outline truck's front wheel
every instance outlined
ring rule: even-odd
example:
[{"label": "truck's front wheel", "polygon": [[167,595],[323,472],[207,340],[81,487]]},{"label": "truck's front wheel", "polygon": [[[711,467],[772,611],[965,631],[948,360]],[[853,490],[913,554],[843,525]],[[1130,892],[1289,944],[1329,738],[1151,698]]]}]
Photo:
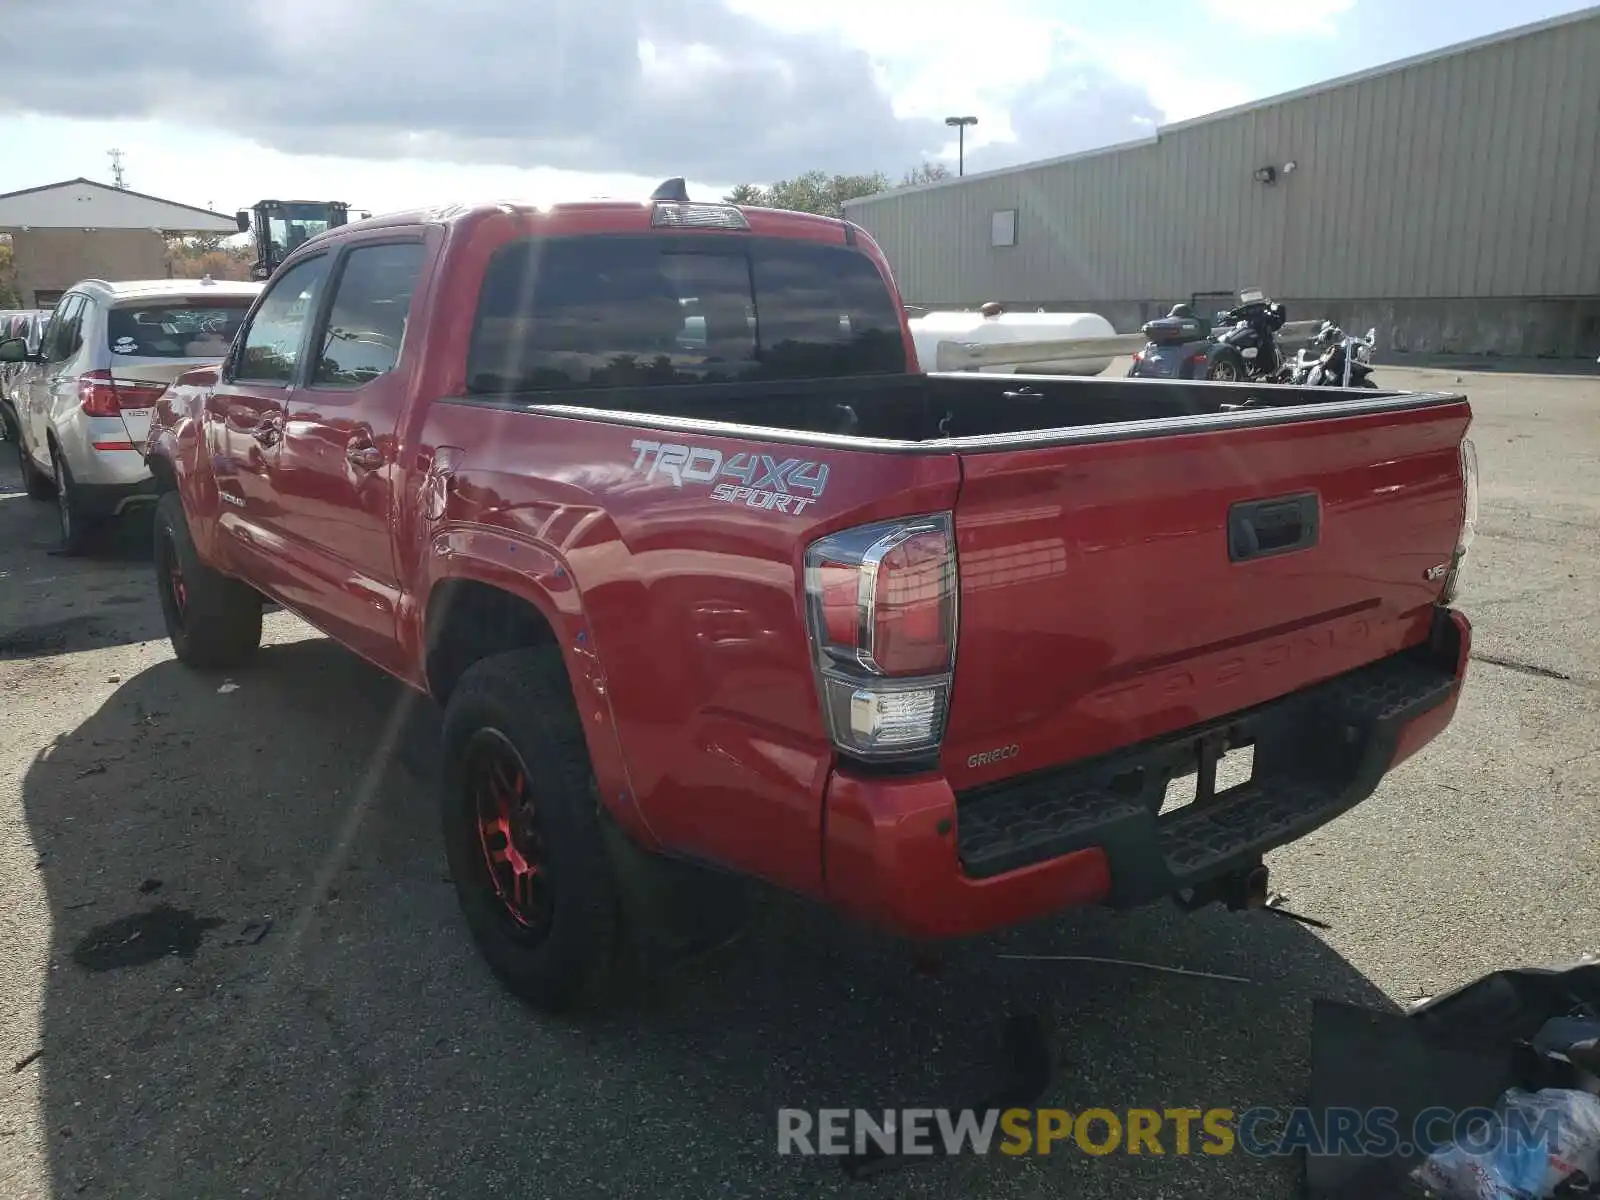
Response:
[{"label": "truck's front wheel", "polygon": [[190,535],[179,495],[168,491],[157,502],[154,521],[154,556],[157,587],[167,631],[177,659],[189,666],[202,669],[219,669],[240,665],[254,655],[260,644],[262,629],[262,596],[246,585],[210,568],[200,560]]},{"label": "truck's front wheel", "polygon": [[443,723],[442,819],[450,872],[471,933],[493,970],[515,994],[541,1008],[555,1012],[595,998],[616,961],[619,938],[618,902],[584,736],[560,653],[553,646],[502,653],[478,662],[462,676],[447,704]]}]

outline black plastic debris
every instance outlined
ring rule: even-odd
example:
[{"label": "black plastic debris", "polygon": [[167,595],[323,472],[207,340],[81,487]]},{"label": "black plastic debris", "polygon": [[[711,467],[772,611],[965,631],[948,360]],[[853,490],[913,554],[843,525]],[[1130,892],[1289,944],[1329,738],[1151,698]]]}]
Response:
[{"label": "black plastic debris", "polygon": [[222,945],[232,947],[251,946],[259,944],[272,928],[273,922],[271,918],[265,917],[244,922],[234,934],[223,941]]},{"label": "black plastic debris", "polygon": [[[1330,1109],[1393,1109],[1398,1129],[1409,1134],[1422,1111],[1435,1107],[1459,1113],[1474,1109],[1493,1109],[1509,1089],[1582,1088],[1594,1075],[1583,1038],[1570,1037],[1561,1055],[1549,1052],[1559,1041],[1588,1029],[1587,1020],[1600,1018],[1600,962],[1587,961],[1564,969],[1529,968],[1498,971],[1419,1005],[1408,1014],[1379,1012],[1331,1002],[1317,1002],[1313,1018],[1309,1107],[1320,1126],[1328,1128]],[[1407,1181],[1425,1154],[1405,1139],[1401,1151],[1382,1159],[1333,1146],[1328,1153],[1306,1154],[1306,1191],[1313,1200],[1404,1200],[1419,1194]]]}]

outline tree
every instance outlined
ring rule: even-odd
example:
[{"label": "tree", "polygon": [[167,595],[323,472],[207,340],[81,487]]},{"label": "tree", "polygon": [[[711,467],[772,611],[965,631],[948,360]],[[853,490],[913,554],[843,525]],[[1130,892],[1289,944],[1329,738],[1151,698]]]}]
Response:
[{"label": "tree", "polygon": [[853,175],[829,175],[822,171],[809,171],[792,179],[780,180],[766,187],[748,183],[737,184],[724,198],[725,202],[747,206],[779,208],[841,218],[845,202],[903,186],[909,186],[940,181],[951,176],[949,168],[938,162],[924,162],[906,172],[898,185],[891,183],[889,177],[881,172]]},{"label": "tree", "polygon": [[725,202],[738,205],[762,207],[771,206],[766,202],[764,189],[757,185],[746,183],[742,183],[735,186],[724,198]]},{"label": "tree", "polygon": [[17,289],[13,248],[9,235],[0,235],[0,309],[19,309],[25,306]]},{"label": "tree", "polygon": [[209,274],[213,279],[245,281],[249,279],[254,253],[249,244],[232,244],[226,234],[202,234],[193,236],[168,239],[166,260],[171,278],[197,279]]},{"label": "tree", "polygon": [[771,207],[834,217],[842,216],[844,202],[890,189],[888,178],[882,172],[863,175],[830,175],[818,169],[790,179],[780,180],[764,188],[758,185],[739,184],[725,198],[728,202],[760,207]]},{"label": "tree", "polygon": [[944,164],[936,162],[925,162],[906,172],[901,182],[901,186],[914,186],[942,181],[950,178],[952,174]]}]

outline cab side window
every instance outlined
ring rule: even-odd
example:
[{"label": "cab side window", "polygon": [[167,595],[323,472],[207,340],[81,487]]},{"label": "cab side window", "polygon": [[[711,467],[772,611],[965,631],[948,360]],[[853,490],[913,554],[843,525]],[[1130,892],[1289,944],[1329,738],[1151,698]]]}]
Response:
[{"label": "cab side window", "polygon": [[405,334],[411,302],[423,263],[424,247],[419,241],[370,245],[353,249],[346,257],[336,283],[311,386],[325,388],[356,388],[391,371],[397,365]]},{"label": "cab side window", "polygon": [[233,380],[286,387],[293,381],[300,354],[311,322],[319,304],[329,265],[328,256],[323,255],[294,265],[271,284],[251,320],[233,369]]}]

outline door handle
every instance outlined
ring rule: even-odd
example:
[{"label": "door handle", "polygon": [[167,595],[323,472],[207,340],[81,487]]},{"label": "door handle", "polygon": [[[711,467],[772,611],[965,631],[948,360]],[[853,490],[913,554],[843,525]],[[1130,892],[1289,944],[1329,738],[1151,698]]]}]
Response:
[{"label": "door handle", "polygon": [[358,443],[350,446],[347,450],[346,456],[351,465],[364,470],[378,470],[386,463],[383,453],[376,445]]},{"label": "door handle", "polygon": [[1231,506],[1228,515],[1229,558],[1234,562],[1310,548],[1318,543],[1318,498],[1313,492],[1302,495],[1239,503]]}]

